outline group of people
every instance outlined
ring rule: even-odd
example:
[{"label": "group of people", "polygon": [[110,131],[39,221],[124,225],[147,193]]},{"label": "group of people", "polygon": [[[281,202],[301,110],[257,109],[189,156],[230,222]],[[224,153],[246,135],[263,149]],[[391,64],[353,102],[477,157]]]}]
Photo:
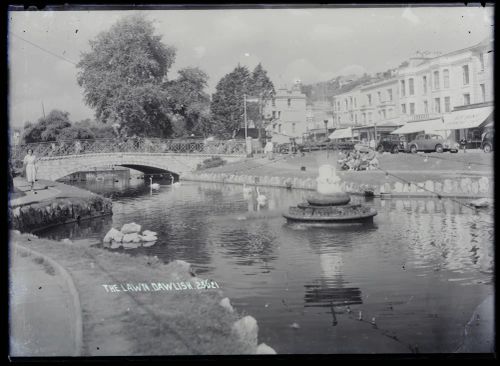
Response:
[{"label": "group of people", "polygon": [[345,153],[341,151],[338,158],[338,163],[342,170],[353,170],[357,171],[362,170],[374,170],[378,168],[379,162],[377,157],[375,151],[371,149],[361,150],[356,150],[349,152]]}]

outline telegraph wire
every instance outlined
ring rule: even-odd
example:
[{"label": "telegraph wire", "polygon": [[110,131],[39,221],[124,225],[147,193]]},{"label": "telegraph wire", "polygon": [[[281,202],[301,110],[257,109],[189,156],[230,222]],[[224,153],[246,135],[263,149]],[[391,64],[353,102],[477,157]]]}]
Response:
[{"label": "telegraph wire", "polygon": [[46,49],[28,40],[15,34],[16,33],[11,33],[14,37],[18,38],[31,45],[47,53],[60,59],[70,63],[75,66],[77,66],[77,63],[74,62],[49,50]]}]

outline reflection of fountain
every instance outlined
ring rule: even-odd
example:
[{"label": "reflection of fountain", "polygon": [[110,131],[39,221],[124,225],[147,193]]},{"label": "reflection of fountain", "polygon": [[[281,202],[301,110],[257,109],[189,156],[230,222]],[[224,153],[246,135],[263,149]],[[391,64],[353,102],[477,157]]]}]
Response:
[{"label": "reflection of fountain", "polygon": [[349,204],[351,198],[347,194],[341,191],[339,183],[340,179],[336,174],[335,166],[325,164],[319,167],[319,176],[317,179],[317,193],[307,199],[308,203],[301,203],[294,207],[290,207],[289,212],[282,215],[290,222],[329,223],[356,223],[371,222],[377,213],[375,209],[358,204]]}]

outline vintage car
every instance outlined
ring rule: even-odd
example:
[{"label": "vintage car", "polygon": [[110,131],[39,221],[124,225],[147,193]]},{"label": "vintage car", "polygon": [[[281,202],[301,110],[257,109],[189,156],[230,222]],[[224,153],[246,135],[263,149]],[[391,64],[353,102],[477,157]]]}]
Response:
[{"label": "vintage car", "polygon": [[459,148],[459,144],[443,138],[442,136],[435,134],[419,134],[416,138],[408,143],[408,148],[411,153],[415,153],[418,151],[434,151],[442,154],[443,151],[458,152]]},{"label": "vintage car", "polygon": [[377,143],[376,150],[381,153],[386,152],[397,153],[400,151],[406,151],[406,141],[404,137],[400,137],[396,135],[383,135]]},{"label": "vintage car", "polygon": [[494,150],[494,130],[491,130],[483,134],[481,145],[481,148],[484,152],[488,153]]}]

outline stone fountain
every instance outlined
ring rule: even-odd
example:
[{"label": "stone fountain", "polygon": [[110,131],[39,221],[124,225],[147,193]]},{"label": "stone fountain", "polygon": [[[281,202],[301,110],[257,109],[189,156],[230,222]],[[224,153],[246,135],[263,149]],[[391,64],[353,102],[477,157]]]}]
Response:
[{"label": "stone fountain", "polygon": [[328,164],[320,165],[317,181],[317,192],[306,199],[308,202],[300,203],[295,207],[290,207],[288,212],[282,215],[290,222],[313,223],[359,223],[372,222],[374,217],[377,213],[376,209],[355,203],[350,203],[350,196],[341,190],[340,185],[340,178],[337,176],[335,167]]}]

